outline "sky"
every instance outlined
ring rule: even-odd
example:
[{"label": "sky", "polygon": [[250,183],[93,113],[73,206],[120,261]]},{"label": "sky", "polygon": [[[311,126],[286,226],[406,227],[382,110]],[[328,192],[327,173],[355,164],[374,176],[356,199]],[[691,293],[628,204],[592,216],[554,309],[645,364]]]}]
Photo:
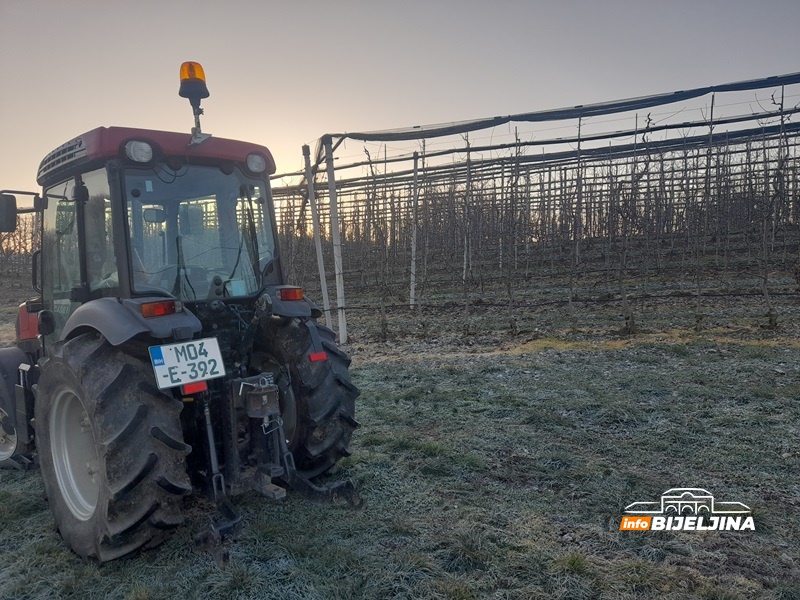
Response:
[{"label": "sky", "polygon": [[280,173],[302,168],[301,145],[313,145],[325,133],[376,130],[513,114],[679,90],[800,71],[800,0],[393,0],[193,0],[0,0],[0,189],[36,190],[35,174],[42,157],[57,146],[95,127],[113,125],[188,132],[194,123],[188,101],[177,96],[180,64],[188,59],[203,64],[211,96],[204,103],[203,132],[267,145],[272,151]]}]

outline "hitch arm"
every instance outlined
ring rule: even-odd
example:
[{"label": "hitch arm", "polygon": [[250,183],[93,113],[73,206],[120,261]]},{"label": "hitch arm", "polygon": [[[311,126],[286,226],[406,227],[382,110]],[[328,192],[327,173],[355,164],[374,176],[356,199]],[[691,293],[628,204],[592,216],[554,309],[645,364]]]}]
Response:
[{"label": "hitch arm", "polygon": [[198,553],[205,552],[210,553],[219,567],[224,567],[229,563],[230,559],[228,547],[224,543],[229,536],[234,534],[241,521],[241,516],[226,496],[216,503],[218,510],[223,517],[223,521],[216,523],[212,520],[208,529],[194,536],[194,551]]},{"label": "hitch arm", "polygon": [[364,501],[357,493],[355,483],[351,480],[340,481],[324,486],[318,486],[299,474],[295,465],[293,456],[288,449],[281,423],[279,441],[284,473],[283,478],[287,484],[300,493],[309,500],[322,503],[334,503],[341,499],[346,501],[352,508],[359,509],[363,507]]},{"label": "hitch arm", "polygon": [[194,538],[194,550],[198,552],[207,551],[213,556],[218,566],[223,567],[229,563],[229,550],[224,544],[227,537],[235,534],[242,518],[226,494],[224,477],[220,471],[217,457],[208,401],[203,399],[203,406],[210,457],[212,496],[216,504],[218,511],[222,516],[222,520],[216,523],[212,520],[209,529],[198,534]]}]

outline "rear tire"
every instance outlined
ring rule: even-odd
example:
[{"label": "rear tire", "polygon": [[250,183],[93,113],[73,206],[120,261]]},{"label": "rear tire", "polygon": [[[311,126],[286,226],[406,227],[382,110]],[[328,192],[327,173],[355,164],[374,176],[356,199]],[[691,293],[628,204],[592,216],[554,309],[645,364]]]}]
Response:
[{"label": "rear tire", "polygon": [[51,356],[42,361],[35,409],[37,441],[45,490],[56,525],[64,540],[78,555],[103,562],[113,560],[141,548],[153,547],[163,541],[168,530],[182,523],[181,497],[192,492],[184,461],[191,448],[184,443],[180,420],[181,402],[157,390],[151,368],[145,362],[111,346],[100,334],[88,333],[54,346]]},{"label": "rear tire", "polygon": [[[271,318],[263,330],[262,344],[279,362],[289,367],[295,415],[293,429],[287,441],[298,470],[303,477],[310,478],[327,472],[343,457],[350,455],[349,444],[354,429],[359,426],[355,418],[355,400],[361,392],[351,381],[349,373],[350,357],[336,345],[333,331],[307,318]],[[310,356],[315,350],[312,333],[318,334],[321,345],[327,356],[326,360],[311,361]],[[287,409],[284,402],[283,411]]]}]

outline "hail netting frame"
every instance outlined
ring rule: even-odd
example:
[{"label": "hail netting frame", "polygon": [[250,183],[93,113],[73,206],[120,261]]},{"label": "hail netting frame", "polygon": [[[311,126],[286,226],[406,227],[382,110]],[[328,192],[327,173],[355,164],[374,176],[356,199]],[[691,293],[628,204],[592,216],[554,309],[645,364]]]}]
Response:
[{"label": "hail netting frame", "polygon": [[[317,267],[309,189],[316,196],[323,263],[331,286],[337,270],[335,251],[342,253],[336,309],[326,305],[326,314],[344,316],[344,311],[376,311],[419,305],[439,307],[475,302],[520,310],[538,305],[526,292],[534,278],[561,275],[569,279],[569,289],[558,302],[596,297],[597,281],[614,281],[613,297],[629,312],[627,281],[658,278],[701,295],[722,289],[731,294],[759,289],[771,313],[774,309],[770,293],[782,294],[798,255],[798,132],[800,128],[800,73],[649,97],[452,124],[363,133],[335,134],[321,137],[310,184],[305,172],[275,176],[274,193],[288,276],[320,298],[322,277]],[[331,216],[338,220],[339,242],[332,235]],[[330,214],[332,194],[338,214]]]}]

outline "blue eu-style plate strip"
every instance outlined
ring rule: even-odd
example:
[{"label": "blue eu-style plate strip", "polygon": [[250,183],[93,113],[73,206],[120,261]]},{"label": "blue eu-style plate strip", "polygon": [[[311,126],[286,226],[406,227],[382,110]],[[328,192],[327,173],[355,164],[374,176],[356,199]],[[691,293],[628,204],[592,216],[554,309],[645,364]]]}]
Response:
[{"label": "blue eu-style plate strip", "polygon": [[161,347],[150,347],[149,350],[150,355],[153,366],[160,366],[164,365],[164,360]]}]

